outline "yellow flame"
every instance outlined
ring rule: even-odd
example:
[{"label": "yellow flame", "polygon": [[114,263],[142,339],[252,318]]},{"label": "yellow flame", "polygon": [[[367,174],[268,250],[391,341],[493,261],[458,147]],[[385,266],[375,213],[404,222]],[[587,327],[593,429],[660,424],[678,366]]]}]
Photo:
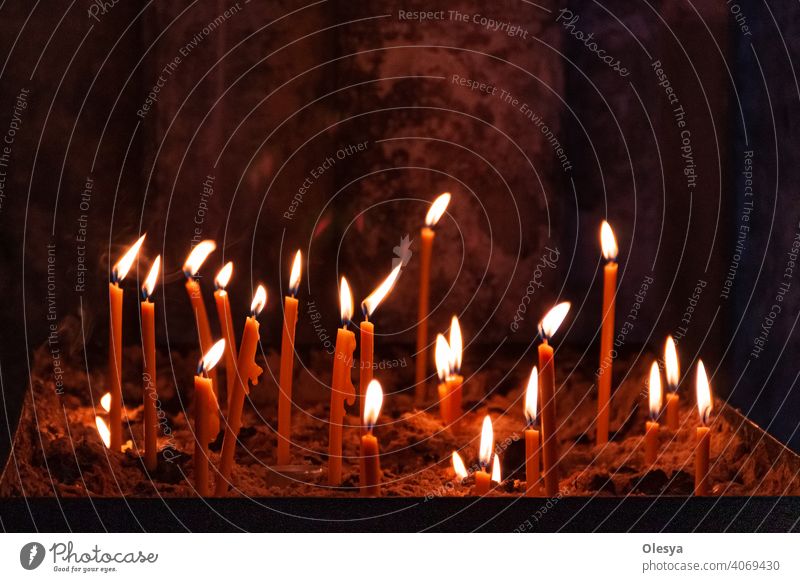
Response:
[{"label": "yellow flame", "polygon": [[616,260],[618,253],[618,245],[612,229],[607,221],[603,221],[601,227],[601,233],[600,233],[602,253],[606,260]]},{"label": "yellow flame", "polygon": [[149,298],[153,292],[158,279],[160,269],[161,257],[159,254],[154,261],[142,287],[142,291],[145,298]]},{"label": "yellow flame", "polygon": [[654,361],[651,366],[649,378],[649,409],[651,418],[655,420],[661,411],[662,405],[663,394],[660,374],[658,363]]},{"label": "yellow flame", "polygon": [[101,417],[97,416],[96,419],[96,427],[100,437],[106,447],[109,448],[110,446],[111,437],[109,428],[105,421]]},{"label": "yellow flame", "polygon": [[450,372],[452,376],[460,373],[462,361],[463,343],[462,335],[460,325],[457,316],[452,317],[449,336],[450,358]]},{"label": "yellow flame", "polygon": [[712,403],[711,390],[707,374],[702,360],[698,360],[696,386],[696,395],[698,411],[702,424],[707,425],[712,408]]},{"label": "yellow flame", "polygon": [[482,427],[479,451],[479,461],[484,466],[488,466],[491,461],[494,445],[494,439],[492,423],[488,414],[484,418]]},{"label": "yellow flame", "polygon": [[672,336],[668,336],[665,346],[665,356],[666,378],[668,385],[673,391],[677,389],[680,377],[680,373],[679,362],[675,344]]},{"label": "yellow flame", "polygon": [[446,210],[451,198],[450,192],[445,192],[436,198],[430,207],[425,219],[426,226],[431,227],[436,225]]},{"label": "yellow flame", "polygon": [[562,302],[551,309],[544,317],[540,323],[540,331],[544,337],[544,339],[551,339],[553,336],[560,326],[568,313],[571,306],[570,302]]},{"label": "yellow flame", "polygon": [[112,272],[116,281],[122,281],[128,273],[133,263],[137,256],[147,234],[144,234],[132,245],[113,267]]},{"label": "yellow flame", "polygon": [[267,294],[266,290],[263,285],[258,285],[251,303],[251,308],[250,308],[252,316],[258,316],[261,312],[265,306],[267,302]]},{"label": "yellow flame", "polygon": [[455,473],[456,477],[462,480],[468,477],[468,472],[464,463],[461,457],[457,451],[453,451],[451,458],[452,462],[452,466]]},{"label": "yellow flame", "polygon": [[232,276],[233,270],[233,265],[232,261],[229,261],[220,269],[216,276],[214,281],[217,289],[224,290],[229,283]]},{"label": "yellow flame", "polygon": [[187,277],[195,276],[206,259],[216,248],[216,243],[212,240],[204,240],[197,244],[190,252],[183,266],[183,270]]},{"label": "yellow flame", "polygon": [[225,340],[221,339],[214,344],[206,353],[203,357],[201,363],[200,370],[207,373],[215,367],[224,353],[225,347]]},{"label": "yellow flame", "polygon": [[386,278],[362,303],[362,309],[367,317],[372,315],[378,306],[390,292],[395,284],[399,276],[402,264],[398,264]]},{"label": "yellow flame", "polygon": [[450,373],[450,360],[451,360],[449,344],[442,334],[438,334],[436,338],[435,351],[435,363],[439,379],[443,382],[446,380]]},{"label": "yellow flame", "polygon": [[492,462],[491,481],[498,483],[498,484],[502,482],[502,478],[501,467],[498,455],[494,454]]},{"label": "yellow flame", "polygon": [[535,365],[532,369],[528,382],[525,394],[524,407],[524,411],[526,419],[529,424],[533,424],[536,419],[538,411],[538,370]]},{"label": "yellow flame", "polygon": [[106,412],[110,412],[111,400],[111,396],[110,392],[107,392],[101,397],[100,401],[100,405]]},{"label": "yellow flame", "polygon": [[300,250],[298,250],[295,255],[290,273],[289,286],[290,294],[295,295],[300,285],[302,267],[302,255]]},{"label": "yellow flame", "polygon": [[368,385],[365,396],[363,422],[369,431],[376,423],[379,416],[383,400],[383,392],[380,382],[373,378]]},{"label": "yellow flame", "polygon": [[353,311],[354,307],[353,302],[353,296],[349,285],[345,277],[342,277],[340,287],[340,316],[343,325],[352,319]]}]

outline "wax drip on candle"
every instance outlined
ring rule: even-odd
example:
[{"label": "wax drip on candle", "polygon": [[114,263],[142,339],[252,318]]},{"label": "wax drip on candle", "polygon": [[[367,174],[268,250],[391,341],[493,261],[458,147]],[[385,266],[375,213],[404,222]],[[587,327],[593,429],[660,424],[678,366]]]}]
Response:
[{"label": "wax drip on candle", "polygon": [[662,388],[658,363],[654,361],[651,366],[648,385],[649,391],[649,411],[650,419],[655,422],[658,418],[662,407],[663,392]]},{"label": "wax drip on candle", "polygon": [[147,234],[143,234],[127,251],[112,268],[110,279],[112,283],[119,283],[125,278],[138,254]]},{"label": "wax drip on candle", "polygon": [[697,406],[700,419],[703,426],[708,426],[710,415],[712,411],[713,405],[708,377],[702,360],[699,360],[697,366],[696,389]]},{"label": "wax drip on candle", "polygon": [[534,429],[538,427],[538,395],[539,391],[538,382],[538,368],[533,366],[526,389],[524,404],[524,410],[527,426]]},{"label": "wax drip on candle", "polygon": [[300,249],[296,253],[291,270],[289,282],[289,293],[291,297],[295,297],[299,288],[301,279],[302,265],[302,255]]}]

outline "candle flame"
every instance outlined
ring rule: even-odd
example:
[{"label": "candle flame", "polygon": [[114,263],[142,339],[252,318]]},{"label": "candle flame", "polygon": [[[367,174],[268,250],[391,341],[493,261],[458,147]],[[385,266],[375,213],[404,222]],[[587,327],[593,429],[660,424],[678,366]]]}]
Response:
[{"label": "candle flame", "polygon": [[233,265],[232,261],[229,261],[220,269],[215,278],[214,282],[216,289],[220,290],[224,290],[229,283],[232,276],[233,270]]},{"label": "candle flame", "polygon": [[340,316],[342,325],[345,326],[352,318],[354,308],[353,297],[350,287],[345,277],[342,277],[340,287]]},{"label": "candle flame", "polygon": [[298,250],[295,255],[291,270],[289,282],[289,291],[292,296],[296,295],[300,285],[302,268],[302,255],[300,250]]},{"label": "candle flame", "polygon": [[611,261],[616,260],[618,253],[618,245],[612,229],[607,221],[603,221],[601,227],[601,233],[600,233],[602,253],[605,259]]},{"label": "candle flame", "polygon": [[362,310],[366,318],[372,315],[378,306],[390,292],[394,286],[399,276],[403,264],[398,264],[385,279],[367,298],[362,301]]},{"label": "candle flame", "polygon": [[501,467],[498,455],[494,454],[492,462],[491,481],[498,483],[498,484],[502,482],[502,478]]},{"label": "candle flame", "polygon": [[183,266],[183,271],[187,278],[195,276],[206,259],[216,248],[216,243],[212,240],[203,240],[194,247],[189,254]]},{"label": "candle flame", "polygon": [[655,360],[651,366],[649,378],[649,410],[651,420],[656,420],[661,410],[662,406],[663,393],[659,368],[658,364]]},{"label": "candle flame", "polygon": [[436,225],[446,210],[451,199],[451,195],[449,192],[445,192],[436,198],[430,207],[426,215],[425,222],[426,226],[431,227]]},{"label": "candle flame", "polygon": [[679,382],[680,374],[679,362],[675,344],[672,336],[668,336],[665,346],[665,363],[667,384],[673,392],[677,390]]},{"label": "candle flame", "polygon": [[133,263],[137,256],[147,234],[144,234],[135,242],[117,262],[112,269],[112,281],[117,282],[122,281],[128,273]]},{"label": "candle flame", "polygon": [[461,457],[457,451],[453,451],[451,458],[452,462],[452,466],[454,471],[457,478],[461,480],[468,478],[468,472],[464,463]]},{"label": "candle flame", "polygon": [[368,431],[371,432],[378,419],[382,405],[383,399],[383,392],[380,382],[373,378],[368,385],[365,396],[363,422]]},{"label": "candle flame", "polygon": [[482,427],[479,451],[479,461],[483,467],[488,467],[491,461],[494,445],[494,439],[492,423],[488,414],[484,418]]},{"label": "candle flame", "polygon": [[562,323],[569,311],[571,306],[570,302],[562,302],[554,307],[544,316],[539,325],[539,331],[545,341],[551,339]]},{"label": "candle flame", "polygon": [[535,365],[532,369],[528,382],[525,394],[524,407],[525,418],[530,426],[535,424],[538,412],[538,369]]},{"label": "candle flame", "polygon": [[444,382],[450,374],[450,364],[451,360],[450,347],[447,341],[442,334],[438,334],[436,339],[435,352],[435,363],[440,381]]},{"label": "candle flame", "polygon": [[144,299],[148,299],[152,294],[156,285],[160,269],[161,257],[159,254],[154,261],[142,287],[142,295]]},{"label": "candle flame", "polygon": [[101,397],[100,401],[100,405],[106,412],[110,412],[111,399],[111,395],[109,391]]},{"label": "candle flame", "polygon": [[253,317],[257,317],[261,312],[265,306],[267,302],[267,294],[266,290],[263,285],[258,285],[253,297],[250,310]]},{"label": "candle flame", "polygon": [[712,409],[711,389],[703,361],[699,359],[697,368],[696,387],[696,395],[698,411],[702,424],[707,426],[709,419]]},{"label": "candle flame", "polygon": [[100,437],[107,449],[110,447],[111,436],[109,427],[106,423],[101,417],[97,416],[96,419],[96,427]]},{"label": "candle flame", "polygon": [[450,358],[450,375],[456,375],[460,373],[462,361],[463,341],[460,325],[457,316],[452,317],[449,336]]},{"label": "candle flame", "polygon": [[206,353],[202,358],[198,366],[198,375],[210,372],[218,363],[225,351],[225,340],[221,339],[214,344]]}]

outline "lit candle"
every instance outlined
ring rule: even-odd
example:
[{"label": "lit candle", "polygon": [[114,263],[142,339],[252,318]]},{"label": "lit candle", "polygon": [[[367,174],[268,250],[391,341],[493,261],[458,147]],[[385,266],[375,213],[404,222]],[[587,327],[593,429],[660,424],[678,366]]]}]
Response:
[{"label": "lit candle", "polygon": [[666,417],[667,425],[670,430],[677,431],[680,423],[680,400],[677,392],[679,383],[680,373],[679,363],[675,343],[671,335],[666,339],[665,350],[665,356],[666,378],[669,391],[667,395],[666,408]]},{"label": "lit candle", "polygon": [[427,353],[428,329],[430,270],[432,250],[435,233],[434,228],[446,210],[451,198],[450,193],[443,193],[434,200],[430,207],[425,219],[425,226],[421,231],[420,272],[418,307],[417,347],[415,359],[416,369],[415,397],[418,404],[424,402],[426,395],[425,381],[427,374]]},{"label": "lit candle", "polygon": [[[212,337],[209,322],[198,275],[198,271],[211,252],[215,251],[216,243],[210,240],[204,240],[196,245],[189,254],[183,266],[183,271],[186,278],[186,290],[190,300],[195,317],[197,327],[201,353],[206,353],[212,346]],[[215,394],[218,394],[218,384],[216,371],[212,370],[209,374]]]},{"label": "lit candle", "polygon": [[601,243],[603,255],[607,262],[604,267],[603,301],[599,373],[598,378],[598,413],[596,433],[596,442],[599,446],[608,442],[610,412],[611,406],[611,393],[613,358],[616,283],[618,266],[616,262],[618,251],[617,243],[609,223],[604,220],[601,227]]},{"label": "lit candle", "polygon": [[301,251],[297,250],[290,273],[289,286],[289,294],[285,296],[283,325],[281,347],[281,356],[279,376],[277,464],[283,466],[290,465],[291,423],[294,351],[296,326],[299,303],[295,296],[299,288],[302,268],[302,258]]},{"label": "lit candle", "polygon": [[526,459],[526,496],[538,496],[540,492],[540,433],[538,429],[538,371],[535,365],[530,375],[525,394],[524,409],[527,426],[525,433]]},{"label": "lit candle", "polygon": [[709,424],[712,407],[711,389],[703,362],[699,359],[697,368],[696,387],[696,393],[698,412],[701,424],[696,430],[695,475],[695,496],[707,496],[710,490],[708,473],[709,469],[710,445],[710,431]]},{"label": "lit candle", "polygon": [[374,357],[374,324],[369,321],[369,317],[373,314],[378,306],[385,298],[393,288],[399,276],[402,264],[398,264],[387,277],[367,298],[363,300],[361,305],[364,318],[360,325],[360,370],[359,387],[360,413],[363,418],[364,408],[365,392],[373,377]]},{"label": "lit candle", "polygon": [[366,389],[363,419],[363,424],[365,431],[361,438],[361,462],[360,481],[362,494],[368,496],[378,496],[380,492],[379,486],[381,478],[379,451],[379,442],[372,432],[380,414],[383,398],[383,393],[380,383],[373,378]]},{"label": "lit candle", "polygon": [[500,461],[499,456],[495,453],[493,457],[492,464],[491,478],[491,482],[499,484],[502,483],[502,474]]},{"label": "lit candle", "polygon": [[332,377],[332,385],[330,405],[328,484],[336,487],[341,484],[342,460],[342,441],[343,421],[345,413],[345,401],[349,406],[355,402],[355,389],[352,383],[351,374],[351,365],[356,344],[355,335],[347,327],[353,313],[353,297],[346,279],[342,276],[340,291],[340,307],[342,327],[338,330],[336,343]]},{"label": "lit candle", "polygon": [[462,407],[462,390],[463,378],[460,373],[461,371],[463,347],[463,340],[460,325],[457,316],[454,315],[451,320],[449,336],[450,362],[449,373],[447,381],[450,411],[449,415],[451,422],[455,422],[461,417]]},{"label": "lit candle", "polygon": [[450,397],[448,380],[450,373],[450,368],[452,360],[450,347],[447,341],[442,334],[437,334],[435,345],[435,362],[437,370],[437,374],[440,380],[438,387],[439,405],[442,423],[446,426],[452,422]]},{"label": "lit candle", "polygon": [[217,410],[217,404],[211,381],[208,375],[222,356],[225,350],[225,340],[221,338],[202,358],[198,366],[197,374],[194,379],[195,396],[194,407],[194,420],[195,444],[193,461],[195,486],[199,496],[204,497],[209,496],[209,452],[208,445],[216,437],[211,431],[211,414]]},{"label": "lit candle", "polygon": [[241,427],[241,420],[245,396],[249,394],[250,384],[256,385],[263,370],[256,364],[255,358],[259,340],[259,323],[256,319],[267,303],[267,294],[264,286],[258,285],[251,304],[251,314],[246,320],[237,360],[237,373],[228,409],[227,420],[219,464],[219,472],[215,486],[215,496],[222,496],[227,492],[234,461],[234,454],[239,431]]},{"label": "lit candle", "polygon": [[156,361],[155,330],[155,304],[150,301],[159,275],[161,257],[157,256],[142,286],[141,317],[144,372],[143,376],[144,382],[143,398],[145,467],[149,471],[154,471],[157,467],[157,419],[156,400],[158,399],[157,390]]},{"label": "lit candle", "polygon": [[128,250],[112,269],[109,286],[110,324],[109,330],[109,354],[108,363],[109,391],[111,395],[109,416],[110,424],[110,448],[115,451],[120,451],[122,447],[122,328],[123,292],[119,285],[129,271],[144,241],[146,235],[142,235]]},{"label": "lit candle", "polygon": [[215,287],[214,296],[217,314],[223,339],[225,339],[226,400],[229,404],[235,381],[237,353],[235,333],[232,321],[230,298],[226,288],[231,278],[233,270],[233,262],[228,262],[218,272],[214,280]]},{"label": "lit candle", "polygon": [[494,439],[492,423],[490,417],[486,415],[483,421],[481,436],[480,440],[479,455],[480,470],[476,471],[475,476],[475,494],[480,496],[488,493],[490,486],[491,477],[487,470],[492,460],[494,445]]},{"label": "lit candle", "polygon": [[469,474],[463,460],[457,451],[453,451],[451,456],[451,460],[452,466],[456,479],[461,483],[467,478]]},{"label": "lit candle", "polygon": [[541,411],[542,445],[542,455],[545,490],[546,495],[550,497],[556,495],[558,488],[558,471],[557,432],[555,386],[555,366],[553,349],[548,343],[563,321],[570,308],[570,302],[563,302],[552,308],[545,316],[539,325],[539,332],[542,338],[542,342],[538,348]]},{"label": "lit candle", "polygon": [[646,422],[645,445],[645,463],[651,465],[655,463],[658,455],[659,441],[659,426],[658,417],[661,411],[663,394],[660,376],[660,371],[657,362],[653,362],[651,367],[648,386],[649,396],[649,414],[650,420]]}]

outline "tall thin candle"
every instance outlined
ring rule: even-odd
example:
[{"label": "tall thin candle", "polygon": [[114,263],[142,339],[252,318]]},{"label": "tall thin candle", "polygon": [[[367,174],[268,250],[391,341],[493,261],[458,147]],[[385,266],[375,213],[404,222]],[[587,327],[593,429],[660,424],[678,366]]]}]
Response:
[{"label": "tall thin candle", "polygon": [[645,443],[645,463],[651,465],[655,463],[658,457],[659,439],[659,424],[658,420],[662,406],[663,393],[660,376],[660,371],[657,362],[653,362],[651,367],[648,385],[649,421],[646,422]]},{"label": "tall thin candle", "polygon": [[680,374],[679,362],[675,343],[671,335],[666,339],[665,350],[665,358],[666,378],[669,391],[667,395],[666,412],[666,420],[668,428],[673,431],[677,431],[680,424],[680,399],[678,393],[678,389]]},{"label": "tall thin candle", "polygon": [[225,340],[226,402],[229,403],[235,382],[237,354],[235,335],[233,324],[229,294],[226,289],[233,272],[233,263],[228,261],[217,274],[214,281],[215,287],[214,296],[218,318],[223,339]]},{"label": "tall thin candle", "polygon": [[604,220],[601,227],[601,243],[603,256],[607,262],[603,269],[604,276],[600,360],[598,382],[598,412],[596,430],[596,442],[599,446],[608,442],[609,427],[611,404],[611,394],[613,359],[613,347],[614,331],[616,284],[618,267],[616,261],[618,250],[617,243],[609,223]]},{"label": "tall thin candle", "polygon": [[697,365],[696,388],[697,407],[700,423],[696,430],[695,475],[695,496],[707,496],[710,491],[709,477],[710,443],[710,417],[713,407],[710,385],[703,362],[699,360]]},{"label": "tall thin candle", "polygon": [[142,286],[141,317],[143,357],[144,368],[143,379],[144,440],[145,466],[148,471],[154,471],[157,467],[157,435],[158,425],[156,403],[158,399],[157,388],[155,335],[155,306],[151,299],[159,274],[161,257],[157,256]]},{"label": "tall thin candle", "polygon": [[291,439],[291,422],[295,334],[299,303],[295,296],[299,288],[302,269],[302,255],[299,249],[295,255],[290,274],[289,285],[289,293],[284,300],[284,312],[281,347],[281,356],[279,376],[278,419],[277,465],[290,465],[291,455],[290,451]]},{"label": "tall thin candle", "polygon": [[538,395],[539,391],[538,380],[538,368],[533,366],[526,389],[524,403],[524,410],[527,426],[525,433],[526,461],[526,496],[538,496],[540,492],[540,434],[538,422]]},{"label": "tall thin candle", "polygon": [[201,358],[194,381],[195,392],[194,411],[195,417],[194,421],[195,443],[193,461],[195,486],[199,496],[204,497],[209,496],[209,443],[216,437],[211,433],[210,412],[217,410],[216,398],[208,374],[216,365],[225,351],[225,340],[221,339]]}]

